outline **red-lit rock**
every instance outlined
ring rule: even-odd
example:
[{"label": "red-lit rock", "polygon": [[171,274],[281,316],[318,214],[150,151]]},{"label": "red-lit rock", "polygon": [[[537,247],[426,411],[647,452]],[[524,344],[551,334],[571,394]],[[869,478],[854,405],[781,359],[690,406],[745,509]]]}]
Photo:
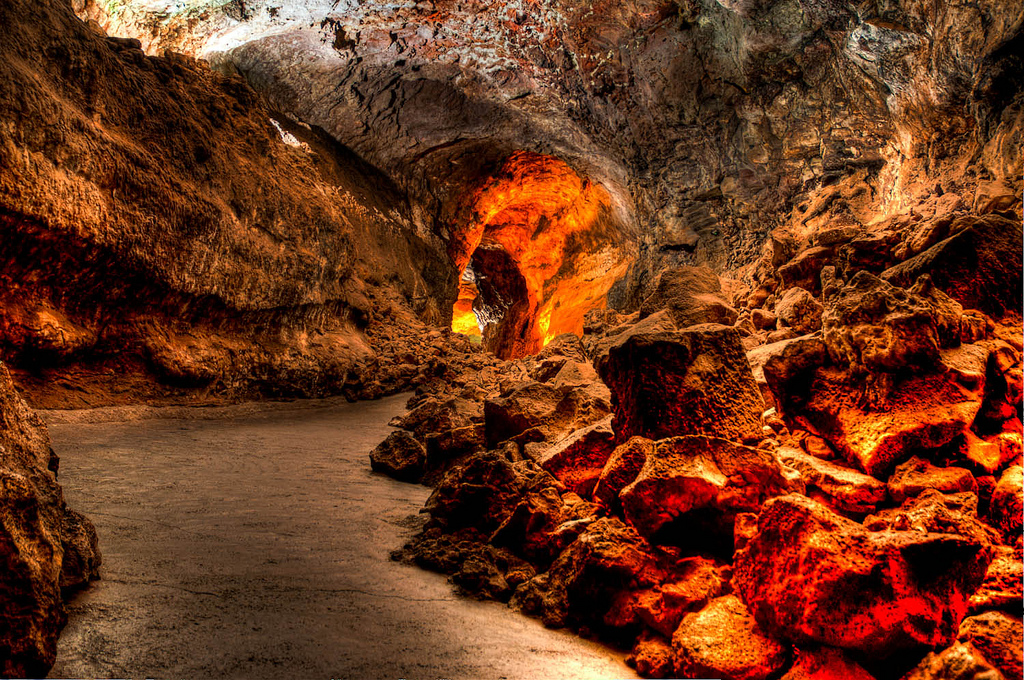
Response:
[{"label": "red-lit rock", "polygon": [[897,466],[887,485],[892,498],[901,504],[906,498],[917,496],[926,489],[934,489],[941,492],[950,493],[965,491],[976,492],[978,488],[977,482],[972,474],[967,469],[956,467],[936,467],[926,460],[915,456]]},{"label": "red-lit rock", "polygon": [[756,512],[766,499],[789,492],[790,487],[777,460],[766,451],[736,444],[724,439],[699,436],[685,436],[656,441],[635,481],[621,490],[620,498],[626,519],[644,536],[650,537],[668,524],[695,511],[708,511],[731,537],[734,516],[741,512]]},{"label": "red-lit rock", "polygon": [[833,260],[834,253],[832,248],[820,246],[806,249],[787,263],[778,268],[778,274],[785,287],[800,287],[811,291],[820,290],[820,274],[822,269]]},{"label": "red-lit rock", "polygon": [[1024,469],[1020,466],[1010,466],[1001,476],[993,492],[989,508],[989,516],[993,524],[1004,532],[1011,540],[1015,537],[1019,537],[1022,529],[1022,513],[1024,509]]},{"label": "red-lit rock", "polygon": [[633,606],[637,616],[645,625],[667,637],[671,637],[686,613],[700,610],[711,600],[728,591],[728,577],[710,560],[698,557],[681,560],[674,569],[670,581],[651,589],[638,593]]},{"label": "red-lit rock", "polygon": [[958,641],[972,646],[991,664],[999,670],[1007,679],[1024,677],[1024,627],[1019,617],[1011,616],[1004,612],[987,612],[966,619],[961,623],[958,635]]},{"label": "red-lit rock", "polygon": [[793,665],[780,680],[874,680],[873,676],[845,655],[842,650],[828,647],[796,649],[796,658]]},{"label": "red-lit rock", "polygon": [[828,361],[827,349],[819,334],[815,334],[775,342],[759,347],[746,354],[758,384],[771,393],[777,409],[780,413],[786,413],[795,401],[799,402],[806,398],[806,391],[816,369]]},{"label": "red-lit rock", "polygon": [[596,358],[596,368],[611,391],[615,417],[614,426],[619,442],[636,435],[656,439],[686,434],[703,434],[739,441],[760,439],[762,433],[760,417],[764,409],[764,404],[747,362],[738,331],[726,326],[706,325],[670,333],[633,334],[611,346],[607,354]]},{"label": "red-lit rock", "polygon": [[687,615],[672,636],[672,644],[675,655],[675,671],[679,677],[712,677],[727,680],[766,680],[781,671],[787,660],[787,648],[764,634],[739,598],[732,594],[714,600],[699,612]]},{"label": "red-lit rock", "polygon": [[783,446],[778,449],[777,456],[782,463],[798,471],[808,488],[809,496],[815,491],[820,492],[820,500],[836,510],[845,513],[866,514],[874,511],[876,507],[886,499],[886,485],[873,477],[845,467],[817,458],[797,449]]},{"label": "red-lit rock", "polygon": [[619,508],[619,492],[635,480],[655,445],[654,441],[641,437],[633,437],[616,448],[605,464],[594,490],[594,498],[609,507],[614,508]]},{"label": "red-lit rock", "polygon": [[714,272],[705,267],[682,266],[664,270],[659,274],[654,291],[643,303],[640,308],[640,320],[665,309],[680,329],[699,324],[711,323],[731,325],[737,320],[737,311],[730,305],[724,296],[719,278]]},{"label": "red-lit rock", "polygon": [[955,637],[957,626],[966,614],[968,598],[981,582],[991,554],[986,544],[960,536],[903,531],[872,532],[806,497],[791,495],[767,501],[758,520],[758,532],[735,557],[733,585],[763,629],[772,635],[801,644],[820,644],[884,656],[901,649],[949,644]]},{"label": "red-lit rock", "polygon": [[526,494],[490,538],[490,543],[500,547],[506,547],[523,556],[535,564],[545,568],[563,550],[576,539],[589,523],[597,518],[596,506],[583,500],[571,492],[562,493],[550,486]]},{"label": "red-lit rock", "polygon": [[982,544],[999,543],[998,533],[978,518],[978,496],[971,492],[945,494],[933,489],[925,489],[915,497],[908,498],[901,507],[886,509],[864,519],[864,526],[873,531],[891,530],[956,534]]},{"label": "red-lit rock", "polygon": [[490,447],[531,430],[536,430],[540,439],[556,440],[577,429],[599,421],[609,414],[608,391],[602,384],[596,383],[575,387],[569,385],[558,387],[546,383],[528,382],[515,388],[506,396],[487,399],[484,404],[484,411],[487,441]]},{"label": "red-lit rock", "polygon": [[578,430],[550,447],[538,461],[541,466],[561,481],[569,490],[584,496],[590,496],[615,447],[615,436],[611,426],[611,415],[594,424]]},{"label": "red-lit rock", "polygon": [[630,654],[626,659],[626,663],[636,669],[637,673],[643,677],[658,678],[668,678],[674,674],[674,656],[671,643],[661,636],[645,631],[638,638]]},{"label": "red-lit rock", "polygon": [[981,655],[979,651],[969,644],[956,643],[942,651],[929,653],[919,665],[903,676],[902,680],[1005,680],[1000,672]]},{"label": "red-lit rock", "polygon": [[422,478],[426,463],[426,451],[421,443],[416,440],[409,432],[402,430],[394,431],[370,453],[371,468],[401,481],[412,482],[418,482]]},{"label": "red-lit rock", "polygon": [[993,559],[988,568],[982,584],[972,596],[969,603],[970,611],[975,613],[991,610],[1004,610],[1019,615],[1024,614],[1024,567],[1019,550],[1006,546],[995,546]]}]

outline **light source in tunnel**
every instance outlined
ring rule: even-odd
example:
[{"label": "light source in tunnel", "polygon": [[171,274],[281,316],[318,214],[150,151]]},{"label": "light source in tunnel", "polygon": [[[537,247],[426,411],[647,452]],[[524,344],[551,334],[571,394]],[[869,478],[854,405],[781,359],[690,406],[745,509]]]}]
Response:
[{"label": "light source in tunnel", "polygon": [[460,280],[458,297],[453,307],[452,328],[454,332],[465,334],[475,341],[482,339],[482,332],[483,328],[472,306],[479,296],[472,264],[470,263],[462,273]]},{"label": "light source in tunnel", "polygon": [[450,254],[461,275],[460,293],[453,309],[453,326],[471,330],[465,302],[473,294],[464,272],[471,271],[476,296],[469,305],[487,347],[505,359],[537,352],[559,333],[581,333],[585,312],[605,306],[608,290],[626,271],[631,259],[630,241],[611,207],[611,199],[604,187],[579,174],[565,162],[551,156],[521,151],[512,154],[495,173],[485,178],[465,199],[450,244]]}]

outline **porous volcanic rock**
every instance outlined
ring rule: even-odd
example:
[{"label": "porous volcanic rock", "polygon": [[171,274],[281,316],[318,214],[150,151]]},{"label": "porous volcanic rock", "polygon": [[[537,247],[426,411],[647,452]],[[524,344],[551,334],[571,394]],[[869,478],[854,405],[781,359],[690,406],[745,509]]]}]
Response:
[{"label": "porous volcanic rock", "polygon": [[595,487],[593,496],[596,500],[610,507],[615,508],[619,507],[619,495],[622,489],[635,480],[654,448],[655,444],[652,440],[641,437],[634,437],[615,448],[608,459]]},{"label": "porous volcanic rock", "polygon": [[810,293],[802,288],[796,287],[787,290],[776,303],[775,314],[782,324],[801,334],[806,334],[820,329],[823,306]]},{"label": "porous volcanic rock", "polygon": [[842,650],[828,647],[801,649],[796,650],[796,659],[791,667],[780,680],[874,680],[874,677],[858,664],[846,656]]},{"label": "porous volcanic rock", "polygon": [[864,526],[872,531],[892,530],[954,534],[966,537],[980,544],[999,543],[999,533],[978,519],[978,498],[975,493],[965,492],[945,494],[933,489],[926,489],[915,497],[909,498],[899,507],[882,510],[864,519]]},{"label": "porous volcanic rock", "polygon": [[884,656],[905,648],[932,647],[953,642],[958,625],[967,613],[968,599],[981,582],[991,557],[988,545],[962,536],[904,531],[870,532],[858,523],[841,517],[823,505],[802,496],[794,495],[768,500],[759,516],[757,532],[737,554],[733,584],[763,629],[774,636],[800,644],[820,644]]},{"label": "porous volcanic rock", "polygon": [[726,595],[711,602],[699,612],[687,615],[672,636],[676,673],[681,677],[713,677],[725,680],[765,680],[777,674],[785,665],[788,655],[787,648],[762,632],[742,601],[734,595]]},{"label": "porous volcanic rock", "polygon": [[965,491],[976,492],[978,488],[977,482],[969,470],[957,467],[936,467],[927,460],[915,456],[897,466],[887,485],[893,500],[902,503],[906,498],[916,496],[926,489],[934,489],[941,492],[950,493]]},{"label": "porous volcanic rock", "polygon": [[808,454],[792,447],[782,446],[775,452],[780,462],[798,471],[807,486],[809,496],[842,513],[866,514],[874,511],[887,497],[886,485],[873,477]]},{"label": "porous volcanic rock", "polygon": [[656,439],[679,435],[699,434],[739,441],[757,440],[762,435],[760,417],[765,408],[745,355],[738,331],[734,328],[708,324],[669,333],[631,333],[613,345],[595,363],[601,377],[611,390],[616,434],[620,442],[636,435]]},{"label": "porous volcanic rock", "polygon": [[971,644],[956,643],[942,651],[929,653],[920,664],[903,676],[902,680],[1004,680],[1004,676]]},{"label": "porous volcanic rock", "polygon": [[993,492],[990,504],[989,515],[994,525],[1001,529],[1008,537],[1019,536],[1022,526],[1022,507],[1024,507],[1024,490],[1022,486],[1024,482],[1024,468],[1018,465],[1009,467],[1000,478]]},{"label": "porous volcanic rock", "polygon": [[641,320],[660,310],[666,310],[676,325],[680,329],[699,324],[710,323],[732,325],[737,319],[738,313],[728,302],[724,296],[719,278],[713,271],[705,267],[674,267],[663,271],[659,274],[653,292],[639,308]]},{"label": "porous volcanic rock", "polygon": [[388,475],[400,481],[419,482],[423,475],[426,462],[426,450],[410,433],[404,430],[397,430],[393,432],[370,453],[371,469]]},{"label": "porous volcanic rock", "polygon": [[987,612],[983,614],[967,618],[961,623],[957,640],[963,643],[968,643],[1007,678],[1015,678],[1024,676],[1024,627],[1020,618],[1012,616],[1004,612]]},{"label": "porous volcanic rock", "polygon": [[594,424],[580,429],[551,447],[543,454],[538,463],[562,482],[569,490],[584,496],[590,496],[615,447],[614,442],[615,436],[611,426],[612,416],[608,417]]},{"label": "porous volcanic rock", "polygon": [[1019,549],[1006,546],[995,546],[993,559],[988,568],[983,582],[970,600],[970,612],[975,613],[991,610],[1005,610],[1017,616],[1024,614],[1024,567]]},{"label": "porous volcanic rock", "polygon": [[6,366],[0,363],[0,675],[7,677],[45,677],[56,658],[57,638],[67,619],[61,588],[76,588],[97,577],[101,559],[95,530],[87,518],[67,507],[56,479],[57,459],[50,447],[47,431],[39,417],[29,409],[15,389]]}]

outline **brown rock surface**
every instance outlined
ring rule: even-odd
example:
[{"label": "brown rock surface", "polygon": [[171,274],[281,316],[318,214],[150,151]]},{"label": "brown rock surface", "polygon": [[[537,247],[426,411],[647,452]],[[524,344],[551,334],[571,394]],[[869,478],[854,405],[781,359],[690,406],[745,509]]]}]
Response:
[{"label": "brown rock surface", "polygon": [[761,434],[760,416],[764,409],[760,393],[752,375],[736,329],[717,325],[705,325],[671,333],[633,334],[611,346],[606,355],[596,358],[596,368],[611,391],[615,418],[613,423],[619,442],[638,435],[654,439],[689,434],[703,434],[739,441],[759,439]]},{"label": "brown rock surface", "polygon": [[942,651],[929,653],[919,665],[903,676],[902,680],[1004,680],[1004,676],[977,651],[972,645],[957,643]]},{"label": "brown rock surface", "polygon": [[786,290],[776,304],[775,313],[778,319],[784,326],[789,327],[801,334],[806,334],[820,329],[823,307],[810,293],[802,288],[796,287]]},{"label": "brown rock surface", "polygon": [[1007,468],[997,483],[990,502],[989,515],[994,525],[1001,529],[1011,539],[1020,535],[1022,526],[1022,507],[1024,507],[1024,490],[1021,485],[1024,481],[1024,468],[1018,465]]},{"label": "brown rock surface", "polygon": [[897,466],[887,485],[890,494],[895,501],[901,503],[907,498],[918,495],[926,489],[934,489],[941,492],[950,493],[965,491],[976,492],[978,488],[977,482],[972,474],[964,468],[952,467],[936,467],[928,461],[916,456]]},{"label": "brown rock surface", "polygon": [[970,612],[975,613],[990,610],[1005,610],[1019,616],[1024,614],[1024,567],[1019,550],[1006,546],[995,546],[994,557],[987,570],[984,580],[979,588],[970,599]]},{"label": "brown rock surface", "polygon": [[781,680],[874,680],[873,676],[859,665],[847,657],[841,650],[827,647],[822,647],[815,649],[797,649],[796,654],[796,659],[792,667],[782,676]]},{"label": "brown rock surface", "polygon": [[980,615],[969,617],[961,623],[957,640],[972,646],[991,664],[995,667],[1007,678],[1015,678],[1024,676],[1024,628],[1020,619],[1003,612],[987,612]]},{"label": "brown rock surface", "polygon": [[408,432],[404,430],[397,430],[391,434],[370,453],[371,469],[388,475],[400,481],[419,482],[424,473],[426,461],[426,452],[423,446]]},{"label": "brown rock surface", "polygon": [[794,448],[782,446],[776,452],[780,462],[798,471],[806,484],[809,496],[816,490],[823,496],[820,500],[839,512],[865,514],[873,511],[878,505],[886,500],[886,485],[873,477],[859,472],[815,457]]},{"label": "brown rock surface", "polygon": [[821,644],[878,655],[890,654],[899,649],[947,644],[954,639],[957,627],[967,612],[967,600],[981,582],[990,559],[988,545],[960,536],[902,531],[870,532],[857,523],[839,516],[819,503],[795,494],[767,501],[758,521],[758,532],[736,556],[734,586],[764,630],[773,635],[801,644]]},{"label": "brown rock surface", "polygon": [[569,490],[584,496],[590,496],[615,447],[614,442],[615,436],[611,426],[611,415],[594,424],[580,429],[549,448],[538,461],[539,465],[560,480]]},{"label": "brown rock surface", "polygon": [[659,275],[653,292],[640,307],[640,320],[662,310],[666,310],[678,329],[682,329],[690,326],[707,323],[731,325],[736,321],[738,315],[735,309],[729,305],[723,293],[719,277],[707,267],[677,267],[662,271]]}]

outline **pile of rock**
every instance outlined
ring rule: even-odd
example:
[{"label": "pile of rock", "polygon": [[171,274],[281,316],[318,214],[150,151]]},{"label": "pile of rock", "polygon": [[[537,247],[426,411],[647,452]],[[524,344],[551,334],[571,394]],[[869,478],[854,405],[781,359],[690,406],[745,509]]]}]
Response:
[{"label": "pile of rock", "polygon": [[[1010,259],[1004,274],[1020,283],[1020,227],[997,215],[951,220],[956,247],[942,240],[895,267],[895,253],[912,252],[899,234],[835,234],[777,264],[771,284],[747,296],[742,313],[728,302],[714,273],[697,267],[665,271],[648,301],[631,316],[608,311],[590,313],[583,338],[561,336],[539,355],[508,363],[477,357],[480,367],[420,393],[395,433],[371,455],[376,467],[406,479],[434,484],[426,528],[402,553],[419,564],[447,573],[466,592],[503,600],[553,626],[565,626],[634,648],[630,660],[643,675],[724,678],[1019,677],[1021,665],[1021,332],[1001,283],[986,294],[965,295],[971,268],[955,266],[954,258]],[[1017,233],[1006,240],[992,226]]]}]

